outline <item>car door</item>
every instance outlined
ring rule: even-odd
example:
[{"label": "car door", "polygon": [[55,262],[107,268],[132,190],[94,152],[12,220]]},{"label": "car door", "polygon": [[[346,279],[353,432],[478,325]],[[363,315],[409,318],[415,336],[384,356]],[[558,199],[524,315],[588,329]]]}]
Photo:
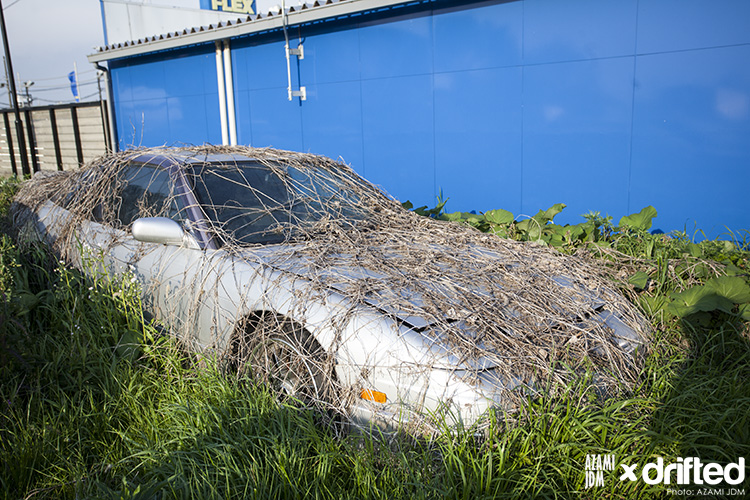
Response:
[{"label": "car door", "polygon": [[185,228],[190,227],[184,196],[177,188],[176,169],[163,166],[131,162],[121,170],[111,201],[115,219],[107,230],[110,236],[98,238],[108,247],[104,257],[106,265],[114,274],[138,281],[142,289],[143,305],[147,311],[187,341],[197,336],[196,305],[202,293],[201,280],[202,267],[205,260],[204,252],[188,230],[187,244],[181,245],[170,245],[137,241],[129,230],[137,218],[161,216],[173,219]]}]

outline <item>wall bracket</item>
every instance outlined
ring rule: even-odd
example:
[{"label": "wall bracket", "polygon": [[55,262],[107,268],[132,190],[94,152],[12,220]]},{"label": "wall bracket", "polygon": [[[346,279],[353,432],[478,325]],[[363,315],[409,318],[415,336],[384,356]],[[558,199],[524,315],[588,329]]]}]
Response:
[{"label": "wall bracket", "polygon": [[298,57],[299,61],[304,59],[304,47],[302,43],[300,43],[296,49],[289,48],[287,44],[286,51],[287,49],[287,55],[289,56],[293,55]]},{"label": "wall bracket", "polygon": [[289,89],[289,100],[291,100],[295,97],[299,97],[302,101],[306,101],[306,88],[305,86],[301,86],[299,90],[295,90]]}]

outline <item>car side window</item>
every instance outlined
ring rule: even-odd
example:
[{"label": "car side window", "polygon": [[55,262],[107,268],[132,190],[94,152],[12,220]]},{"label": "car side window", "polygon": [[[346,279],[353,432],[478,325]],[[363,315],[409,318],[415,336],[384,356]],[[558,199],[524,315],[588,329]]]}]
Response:
[{"label": "car side window", "polygon": [[194,190],[203,210],[211,222],[227,239],[249,244],[273,244],[283,242],[286,238],[281,227],[285,224],[288,229],[290,221],[290,195],[286,186],[281,177],[266,166],[252,163],[238,166],[226,165],[206,165],[192,170],[191,174]]},{"label": "car side window", "polygon": [[178,219],[179,209],[168,170],[147,165],[133,164],[126,166],[122,173],[119,201],[115,216],[123,226],[128,226],[139,217],[160,216]]}]

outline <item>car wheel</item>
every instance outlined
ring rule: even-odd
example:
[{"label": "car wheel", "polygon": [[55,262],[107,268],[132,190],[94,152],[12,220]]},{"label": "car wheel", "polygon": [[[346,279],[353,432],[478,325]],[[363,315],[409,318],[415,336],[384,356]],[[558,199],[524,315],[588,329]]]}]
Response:
[{"label": "car wheel", "polygon": [[233,349],[237,354],[236,358],[238,371],[267,384],[276,392],[286,397],[306,403],[320,403],[331,404],[335,393],[332,366],[321,346],[307,330],[292,321],[273,315],[264,315],[259,318],[248,321],[250,328],[245,328],[245,334],[241,343]]}]

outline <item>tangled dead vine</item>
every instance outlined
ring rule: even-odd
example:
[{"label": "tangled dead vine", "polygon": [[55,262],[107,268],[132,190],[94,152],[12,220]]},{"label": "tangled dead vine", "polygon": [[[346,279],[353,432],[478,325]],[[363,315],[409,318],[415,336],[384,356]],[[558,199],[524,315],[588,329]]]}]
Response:
[{"label": "tangled dead vine", "polygon": [[[603,308],[616,314],[645,345],[651,334],[639,312],[613,287],[604,270],[591,259],[565,255],[533,243],[523,243],[484,234],[466,226],[419,216],[405,209],[343,164],[321,156],[277,150],[242,147],[201,146],[197,147],[138,149],[101,157],[80,170],[38,177],[24,185],[16,198],[15,226],[22,229],[48,200],[67,208],[68,214],[56,221],[54,251],[65,259],[80,266],[81,226],[92,221],[117,229],[101,244],[104,252],[125,241],[136,217],[164,216],[183,221],[190,210],[200,213],[200,225],[230,262],[225,275],[241,262],[262,262],[263,268],[276,270],[286,284],[291,274],[296,288],[290,293],[284,310],[303,318],[312,304],[334,294],[347,306],[336,315],[303,327],[312,332],[333,332],[325,350],[311,344],[297,349],[297,362],[288,371],[308,370],[314,382],[336,388],[307,392],[346,413],[359,385],[366,387],[366,368],[348,392],[337,385],[334,366],[341,358],[340,351],[357,333],[346,327],[360,310],[375,307],[388,317],[420,318],[427,327],[418,329],[429,343],[440,344],[460,362],[483,359],[489,363],[512,408],[533,387],[561,387],[589,369],[596,373],[595,384],[608,393],[636,386],[642,359],[613,342],[611,329],[596,316]],[[174,175],[184,176],[202,198],[192,207],[174,189],[161,199],[145,193],[131,206],[127,206],[131,184],[122,173],[125,166],[152,156],[170,158]],[[282,350],[259,352],[257,346],[289,329],[285,318],[259,312],[249,318],[232,318],[253,336],[242,336],[244,347],[214,327],[211,345],[231,355],[261,358],[287,356]],[[179,300],[163,319],[176,330],[190,330],[198,321],[207,297],[224,285],[215,274],[191,269],[190,306]],[[211,313],[216,317],[244,310],[263,311],[263,297],[251,303],[239,303]],[[156,295],[168,277],[161,275],[144,284],[145,297]],[[150,246],[137,243],[130,255],[130,265],[153,251]],[[206,155],[222,155],[224,167],[216,169],[205,163]],[[217,179],[225,186],[220,193],[211,189]],[[427,359],[423,365],[410,370],[431,370]],[[252,160],[254,168],[236,168]],[[158,309],[158,298],[145,301]],[[260,378],[274,376],[261,370]],[[272,285],[264,293],[277,293]]]}]

